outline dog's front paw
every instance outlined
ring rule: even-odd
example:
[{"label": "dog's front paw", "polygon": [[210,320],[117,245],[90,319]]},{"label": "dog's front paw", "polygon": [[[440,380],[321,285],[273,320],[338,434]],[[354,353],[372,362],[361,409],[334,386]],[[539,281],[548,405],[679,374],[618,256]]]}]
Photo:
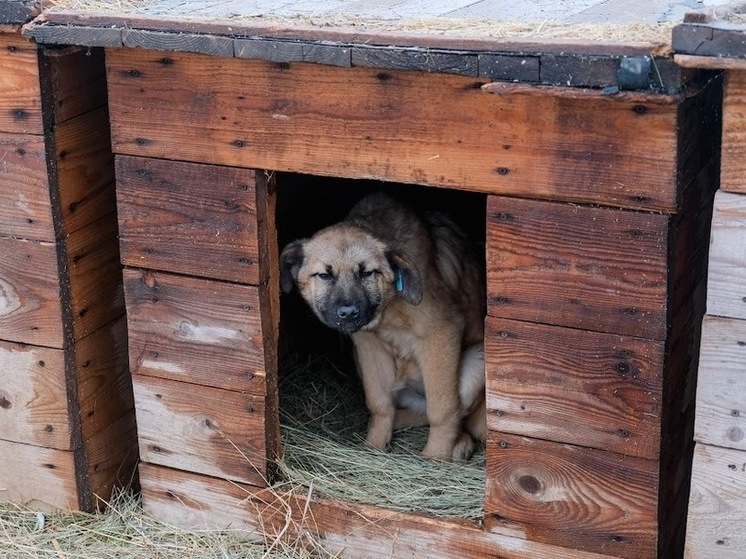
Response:
[{"label": "dog's front paw", "polygon": [[455,461],[466,462],[472,457],[475,451],[475,443],[473,438],[467,433],[462,433],[453,449],[452,458]]},{"label": "dog's front paw", "polygon": [[420,455],[422,458],[446,461],[451,460],[453,451],[451,447],[446,447],[440,444],[433,444],[429,441]]}]

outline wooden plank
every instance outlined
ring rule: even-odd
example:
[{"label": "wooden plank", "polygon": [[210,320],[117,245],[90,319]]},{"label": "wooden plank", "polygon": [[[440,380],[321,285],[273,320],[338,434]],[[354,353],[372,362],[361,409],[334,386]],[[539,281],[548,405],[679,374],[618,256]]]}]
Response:
[{"label": "wooden plank", "polygon": [[721,24],[704,24],[687,23],[675,26],[672,31],[672,47],[676,52],[701,56],[727,57],[734,58],[743,58],[746,53],[746,35],[740,26],[734,27],[725,22]]},{"label": "wooden plank", "polygon": [[55,234],[51,211],[43,137],[39,136],[4,133],[0,132],[0,235],[26,238],[54,242]]},{"label": "wooden plank", "polygon": [[729,71],[726,75],[723,102],[723,126],[721,172],[721,189],[730,192],[746,193],[746,71]]},{"label": "wooden plank", "polygon": [[135,47],[163,51],[172,51],[195,52],[216,56],[232,57],[234,53],[233,38],[201,34],[175,33],[127,29],[122,29],[122,42],[124,47]]},{"label": "wooden plank", "polygon": [[64,356],[62,350],[50,349],[0,341],[0,439],[65,450],[71,450],[71,423],[68,408]]},{"label": "wooden plank", "polygon": [[6,0],[0,4],[0,24],[23,23],[32,19],[39,14],[41,6],[41,0]]},{"label": "wooden plank", "polygon": [[65,259],[65,270],[69,276],[69,289],[72,336],[77,340],[89,334],[124,313],[121,269],[117,249],[117,230],[116,215],[110,214],[72,233],[67,239]]},{"label": "wooden plank", "polygon": [[660,426],[664,343],[640,339],[487,317],[485,339],[487,385],[488,427],[494,430],[548,440],[586,446],[646,458],[657,459],[660,451]]},{"label": "wooden plank", "polygon": [[0,237],[0,254],[4,255],[0,269],[0,339],[56,348],[64,347],[61,312],[60,293],[56,246],[52,243],[22,240],[8,237]]},{"label": "wooden plank", "polygon": [[[83,48],[74,46],[63,49],[41,49],[40,65],[43,93],[49,96],[47,105],[44,109],[55,123],[59,124],[106,104],[106,90],[103,48]],[[99,137],[93,137],[91,141],[99,141]]]},{"label": "wooden plank", "polygon": [[667,240],[668,216],[490,196],[487,205],[487,248],[488,314],[493,316],[661,340],[666,338],[667,272]]},{"label": "wooden plank", "polygon": [[609,556],[528,541],[482,530],[472,524],[457,520],[448,520],[391,511],[363,505],[315,499],[307,501],[301,496],[284,493],[282,486],[276,490],[263,490],[222,480],[142,463],[140,467],[144,508],[150,515],[172,525],[197,530],[229,527],[239,531],[248,539],[263,538],[263,532],[269,533],[272,541],[277,534],[291,542],[306,541],[310,536],[333,556],[348,559],[389,559],[393,557],[410,557],[414,559],[481,559],[485,557],[498,557],[503,559],[603,559]]},{"label": "wooden plank", "polygon": [[[579,100],[555,96],[549,88],[546,95],[531,95],[531,89],[508,96],[486,94],[478,88],[484,83],[473,78],[359,68],[345,69],[301,64],[286,66],[257,61],[212,58],[194,54],[174,54],[166,65],[161,55],[138,50],[114,50],[107,56],[114,152],[126,154],[327,175],[371,178],[544,198],[595,202],[617,206],[675,209],[676,104],[658,103],[660,96],[638,94],[633,102],[604,96],[600,92]],[[338,91],[355,92],[345,103],[339,104]]]},{"label": "wooden plank", "polygon": [[19,133],[42,134],[41,96],[37,52],[35,45],[19,36],[2,34],[0,38],[0,75],[4,76],[0,84],[0,131]]},{"label": "wooden plank", "polygon": [[478,54],[478,60],[479,76],[488,78],[494,80],[502,80],[509,81],[516,80],[528,82],[538,82],[540,78],[539,76],[540,58],[536,56],[520,56],[493,54]]},{"label": "wooden plank", "polygon": [[106,215],[115,213],[114,176],[114,158],[111,152],[108,121],[108,112],[104,106],[88,112],[75,118],[69,119],[56,126],[54,132],[54,145],[56,177],[55,201],[61,228],[66,234],[70,235]]},{"label": "wooden plank", "polygon": [[96,26],[37,25],[31,22],[26,29],[26,34],[32,37],[37,43],[57,45],[80,45],[90,47],[121,47],[123,43],[123,28],[107,26],[103,27]]},{"label": "wooden plank", "polygon": [[711,316],[707,316],[703,324],[700,361],[697,389],[695,439],[699,442],[746,451],[746,321]]},{"label": "wooden plank", "polygon": [[746,59],[723,58],[710,56],[705,56],[682,54],[674,54],[674,61],[680,66],[686,68],[690,68],[716,70],[734,70],[739,71],[746,70]]},{"label": "wooden plank", "polygon": [[119,156],[117,160],[117,197],[122,261],[125,265],[144,267],[257,285],[267,279],[260,275],[256,199],[256,173],[251,170]]},{"label": "wooden plank", "polygon": [[135,375],[133,379],[140,453],[141,459],[146,462],[260,486],[267,485],[268,469],[266,458],[264,426],[264,406],[262,398],[246,394],[151,377]]},{"label": "wooden plank", "polygon": [[78,509],[78,502],[73,454],[71,452],[0,440],[0,454],[4,458],[0,468],[0,500],[26,506],[35,510],[46,511],[62,510],[67,511]]},{"label": "wooden plank", "polygon": [[625,456],[614,453],[491,432],[488,436],[487,451],[486,525],[493,531],[519,535],[528,540],[632,559],[657,558],[657,507],[658,473],[656,461]]},{"label": "wooden plank", "polygon": [[159,377],[262,395],[266,393],[265,356],[263,329],[261,322],[259,289],[255,287],[188,278],[156,272],[124,269],[125,296],[127,305],[130,369],[135,374]]},{"label": "wooden plank", "polygon": [[746,196],[720,191],[715,196],[709,257],[707,309],[708,314],[735,318],[746,319],[746,246],[744,231],[746,230]]},{"label": "wooden plank", "polygon": [[301,62],[318,63],[343,67],[351,67],[351,47],[344,45],[310,43],[306,42],[258,39],[242,39],[236,38],[234,42],[234,55],[238,58],[249,58],[281,63],[294,62]]},{"label": "wooden plank", "polygon": [[441,52],[424,49],[405,49],[386,47],[356,47],[352,47],[352,65],[371,68],[433,72],[457,74],[467,76],[475,76],[479,75],[477,55],[469,53]]},{"label": "wooden plank", "polygon": [[87,482],[90,488],[89,498],[91,505],[85,509],[91,510],[104,507],[104,503],[110,499],[115,487],[129,487],[136,478],[136,472],[138,460],[137,439],[137,430],[134,409],[86,441]]},{"label": "wooden plank", "polygon": [[581,87],[604,87],[618,85],[617,72],[619,68],[619,59],[615,57],[582,57],[560,54],[546,54],[541,56],[540,73],[540,82],[544,84]]},{"label": "wooden plank", "polygon": [[743,529],[746,517],[746,452],[699,444],[695,447],[691,493],[687,529],[685,559],[739,559],[746,556],[746,533]]}]

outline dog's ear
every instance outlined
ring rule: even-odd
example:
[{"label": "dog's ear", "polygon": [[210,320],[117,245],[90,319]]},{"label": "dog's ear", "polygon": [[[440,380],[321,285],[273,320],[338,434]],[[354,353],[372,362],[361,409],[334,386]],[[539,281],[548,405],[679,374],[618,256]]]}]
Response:
[{"label": "dog's ear", "polygon": [[288,244],[283,250],[280,256],[280,284],[282,289],[285,293],[289,293],[293,288],[300,268],[303,262],[304,255],[303,250],[303,246],[306,240],[297,240]]},{"label": "dog's ear", "polygon": [[418,305],[421,301],[423,297],[423,286],[421,277],[415,266],[404,257],[395,251],[389,250],[386,254],[386,258],[394,273],[395,277],[395,289],[403,296],[405,300],[414,305]]}]

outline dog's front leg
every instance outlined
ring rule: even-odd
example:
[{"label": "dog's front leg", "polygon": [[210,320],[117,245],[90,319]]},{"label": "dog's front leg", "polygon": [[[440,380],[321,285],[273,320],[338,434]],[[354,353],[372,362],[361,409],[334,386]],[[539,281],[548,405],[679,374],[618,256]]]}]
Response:
[{"label": "dog's front leg", "polygon": [[430,426],[427,444],[422,453],[422,457],[445,460],[450,460],[457,440],[461,431],[461,419],[458,386],[458,370],[461,350],[460,337],[453,335],[435,336],[422,342],[419,349],[418,358],[422,371],[427,403],[427,415]]},{"label": "dog's front leg", "polygon": [[371,415],[369,422],[366,443],[374,448],[385,449],[391,440],[396,410],[394,396],[394,388],[396,377],[396,367],[394,359],[376,335],[369,332],[359,332],[352,335],[355,351],[355,356],[358,370],[362,378],[365,394],[366,404]]}]

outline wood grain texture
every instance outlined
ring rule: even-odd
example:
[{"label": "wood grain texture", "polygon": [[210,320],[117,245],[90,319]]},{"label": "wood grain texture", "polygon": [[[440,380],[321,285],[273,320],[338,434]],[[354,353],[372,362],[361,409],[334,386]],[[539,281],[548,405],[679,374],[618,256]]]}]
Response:
[{"label": "wood grain texture", "polygon": [[184,277],[156,272],[124,269],[124,281],[128,323],[130,369],[135,374],[159,377],[262,395],[266,393],[263,327],[261,323],[259,288]]},{"label": "wood grain texture", "polygon": [[487,449],[488,464],[485,509],[487,527],[493,531],[522,536],[526,539],[570,548],[632,559],[653,559],[657,557],[657,462],[602,451],[491,432],[488,436]]},{"label": "wood grain texture", "polygon": [[55,127],[53,136],[55,156],[56,184],[56,203],[61,229],[68,235],[73,233],[108,214],[112,214],[115,210],[114,179],[114,158],[111,152],[108,119],[108,112],[104,106],[74,118],[66,120]]},{"label": "wood grain texture", "polygon": [[259,486],[267,485],[268,468],[266,458],[264,423],[264,407],[262,398],[246,394],[145,376],[135,375],[133,379],[140,453],[141,459],[146,462]]},{"label": "wood grain texture", "polygon": [[[347,69],[303,64],[292,65],[233,59],[217,59],[195,54],[163,54],[133,50],[112,50],[107,57],[114,149],[117,153],[277,170],[360,178],[373,178],[498,193],[609,204],[616,206],[674,209],[676,204],[675,156],[676,144],[676,105],[656,103],[658,96],[641,96],[633,103],[597,95],[582,101],[548,95],[489,95],[478,88],[485,82],[474,78],[358,68]],[[338,91],[354,92],[341,104]]]},{"label": "wood grain texture", "polygon": [[41,107],[41,97],[39,71],[36,45],[17,35],[0,34],[0,75],[4,77],[0,83],[0,131],[18,133],[43,134]]},{"label": "wood grain texture", "polygon": [[71,420],[68,409],[65,373],[64,355],[61,350],[51,349],[6,342],[0,342],[0,439],[65,450],[71,450]]},{"label": "wood grain texture", "polygon": [[47,511],[61,510],[65,511],[78,510],[78,502],[73,454],[71,452],[0,440],[0,456],[3,456],[3,463],[0,469],[0,500],[26,506],[34,510]]},{"label": "wood grain texture", "polygon": [[51,210],[45,151],[44,137],[39,136],[4,133],[0,132],[0,236],[11,236],[51,242],[55,240],[55,233]]},{"label": "wood grain texture", "polygon": [[723,101],[723,125],[721,171],[721,189],[730,192],[737,192],[746,194],[746,67],[743,71],[735,70],[726,72],[725,87]]},{"label": "wood grain texture", "polygon": [[746,452],[701,444],[697,444],[695,449],[691,492],[687,528],[685,559],[740,559],[746,555],[746,533],[743,529],[746,517]]},{"label": "wood grain texture", "polygon": [[4,255],[0,272],[0,339],[56,348],[64,347],[61,311],[59,277],[55,244],[4,237],[0,237],[0,254]]},{"label": "wood grain texture", "polygon": [[214,56],[232,57],[234,53],[233,39],[229,37],[215,36],[200,34],[179,33],[126,29],[122,29],[122,46],[129,47],[139,47],[163,51],[173,51],[196,52],[208,54]]},{"label": "wood grain texture", "polygon": [[72,233],[66,241],[65,268],[69,278],[70,307],[72,335],[77,340],[96,330],[124,313],[124,301],[121,270],[117,248],[117,230],[116,215],[112,213]]},{"label": "wood grain texture", "polygon": [[382,69],[407,70],[457,74],[467,76],[479,76],[479,61],[477,55],[473,54],[446,52],[439,52],[428,49],[393,49],[389,47],[356,47],[352,48],[351,59],[352,65],[357,66]]},{"label": "wood grain texture", "polygon": [[666,338],[667,268],[667,242],[668,216],[490,196],[487,207],[487,253],[488,315],[661,340]]},{"label": "wood grain texture", "polygon": [[303,496],[286,494],[281,486],[274,492],[213,478],[142,463],[140,467],[144,509],[154,517],[173,525],[195,530],[231,527],[245,532],[246,539],[263,538],[263,532],[276,536],[287,525],[283,536],[290,542],[306,541],[312,537],[334,556],[347,559],[390,559],[395,556],[416,559],[481,559],[488,557],[512,559],[604,559],[610,556],[528,541],[482,530],[472,524],[457,520],[447,520],[391,511],[363,505],[323,500],[316,497],[308,502]]},{"label": "wood grain texture", "polygon": [[720,191],[716,194],[713,213],[709,258],[707,308],[708,314],[742,319],[746,318],[746,195]]},{"label": "wood grain texture", "polygon": [[660,452],[660,430],[664,343],[640,339],[487,317],[485,339],[487,387],[488,428],[503,432],[612,451],[633,456],[657,459]]},{"label": "wood grain texture", "polygon": [[125,265],[143,267],[256,285],[266,280],[266,275],[260,275],[257,222],[256,173],[251,170],[131,157],[117,156],[117,197],[122,261]]},{"label": "wood grain texture", "polygon": [[707,316],[704,321],[702,331],[702,341],[697,391],[695,438],[698,442],[746,451],[746,321],[711,316]]}]

